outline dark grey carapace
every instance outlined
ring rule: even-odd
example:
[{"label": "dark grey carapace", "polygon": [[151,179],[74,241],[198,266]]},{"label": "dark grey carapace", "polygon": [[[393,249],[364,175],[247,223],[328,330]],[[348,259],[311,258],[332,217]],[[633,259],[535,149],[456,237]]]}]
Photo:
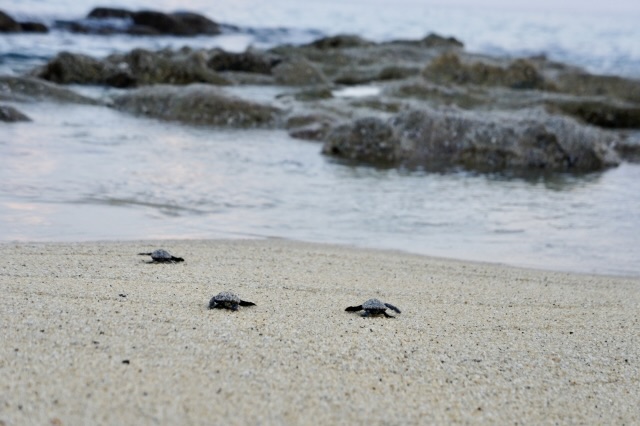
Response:
[{"label": "dark grey carapace", "polygon": [[147,263],[173,263],[182,262],[185,260],[182,258],[173,256],[167,251],[163,249],[159,249],[149,253],[139,253],[139,255],[146,255],[151,256],[152,260]]},{"label": "dark grey carapace", "polygon": [[227,291],[223,291],[218,294],[211,299],[209,303],[209,309],[223,309],[238,310],[238,306],[254,306],[255,303],[242,300],[235,294]]},{"label": "dark grey carapace", "polygon": [[365,317],[367,316],[382,315],[389,318],[394,318],[394,316],[390,315],[385,310],[390,309],[398,313],[402,312],[395,306],[388,303],[384,303],[377,299],[369,299],[361,305],[348,307],[344,311],[357,311],[364,310],[362,316]]}]

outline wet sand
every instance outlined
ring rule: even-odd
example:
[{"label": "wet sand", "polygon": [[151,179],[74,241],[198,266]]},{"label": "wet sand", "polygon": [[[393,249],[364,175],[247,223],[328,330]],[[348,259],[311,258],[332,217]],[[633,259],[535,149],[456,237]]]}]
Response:
[{"label": "wet sand", "polygon": [[[185,241],[55,244],[0,243],[0,284],[4,292],[0,304],[0,425],[45,424],[348,424],[545,423],[640,424],[640,279],[559,273],[432,258],[401,253],[274,240],[258,241]],[[364,317],[343,310],[374,296],[403,310],[396,318]],[[233,311],[208,310],[209,298],[226,289],[258,305]],[[162,247],[187,260],[178,264],[147,264],[139,253]]]}]

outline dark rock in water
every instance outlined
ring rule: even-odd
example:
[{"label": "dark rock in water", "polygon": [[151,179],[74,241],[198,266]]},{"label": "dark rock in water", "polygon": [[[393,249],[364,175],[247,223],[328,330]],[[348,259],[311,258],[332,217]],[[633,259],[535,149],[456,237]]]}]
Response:
[{"label": "dark rock in water", "polygon": [[135,25],[145,27],[151,28],[159,34],[175,35],[180,36],[191,36],[200,34],[215,35],[221,32],[218,24],[199,14],[187,12],[180,13],[168,14],[156,11],[147,10],[145,11],[134,12],[131,17]]},{"label": "dark rock in water", "polygon": [[272,68],[280,63],[281,59],[279,56],[257,51],[249,50],[242,53],[237,53],[227,52],[221,49],[217,49],[212,56],[207,62],[208,67],[216,71],[234,71],[264,74],[268,75],[271,74]]},{"label": "dark rock in water", "polygon": [[324,154],[385,166],[400,166],[433,170],[444,170],[457,167],[482,171],[498,171],[508,169],[540,169],[550,171],[568,171],[583,172],[597,170],[617,165],[620,159],[612,148],[615,136],[589,126],[585,126],[567,118],[552,116],[541,111],[530,111],[517,114],[468,112],[462,111],[411,110],[399,114],[387,121],[373,118],[358,120],[352,124],[338,127],[330,134],[323,148]]},{"label": "dark rock in water", "polygon": [[101,102],[78,94],[70,90],[36,78],[29,77],[7,76],[0,76],[0,100],[24,102],[30,101],[43,100],[61,102],[66,102],[97,105],[102,103]]},{"label": "dark rock in water", "polygon": [[464,43],[453,37],[444,37],[438,34],[430,33],[422,39],[418,40],[395,40],[388,42],[388,44],[405,45],[409,45],[418,47],[435,48],[443,50],[446,49],[460,49],[464,47]]},{"label": "dark rock in water", "polygon": [[134,13],[126,9],[105,7],[95,7],[87,16],[87,18],[98,19],[107,19],[111,18],[124,19],[131,18]]},{"label": "dark rock in water", "polygon": [[120,72],[117,68],[110,66],[102,61],[98,60],[86,55],[78,54],[74,54],[67,52],[61,52],[38,72],[35,74],[40,78],[60,84],[105,84],[106,79],[111,75]]},{"label": "dark rock in water", "polygon": [[437,47],[443,47],[450,48],[452,47],[457,48],[461,48],[465,45],[460,41],[453,37],[444,37],[434,33],[430,33],[424,39],[419,42],[426,47],[432,48]]},{"label": "dark rock in water", "polygon": [[48,32],[48,28],[42,23],[26,21],[27,22],[19,22],[1,10],[0,11],[0,33],[7,32],[7,33],[18,32],[25,32],[44,33]]},{"label": "dark rock in water", "polygon": [[570,72],[570,71],[562,73],[554,79],[554,83],[561,92],[573,94],[581,96],[600,96],[613,97],[632,102],[640,103],[640,80],[624,78],[616,76],[598,75],[587,74],[583,71]]},{"label": "dark rock in water", "polygon": [[22,29],[19,23],[13,19],[10,15],[6,14],[4,11],[0,10],[0,32],[20,32]]},{"label": "dark rock in water", "polygon": [[287,120],[285,126],[287,129],[290,136],[296,138],[305,140],[320,141],[324,141],[337,120],[333,117],[323,114],[304,114],[290,116]]},{"label": "dark rock in water", "polygon": [[188,28],[188,32],[178,35],[216,35],[222,33],[219,24],[202,15],[191,12],[176,12],[170,15],[179,21],[180,23]]},{"label": "dark rock in water", "polygon": [[583,100],[579,99],[575,100],[560,100],[548,102],[548,105],[561,112],[575,117],[587,123],[595,125],[599,127],[615,129],[640,129],[640,105],[625,105],[620,103],[606,102],[599,100],[591,100],[587,98]]},{"label": "dark rock in water", "polygon": [[226,79],[211,70],[206,63],[207,58],[203,52],[152,52],[142,49],[135,49],[129,53],[112,55],[102,61],[85,55],[63,52],[59,54],[44,66],[33,73],[40,78],[62,84],[81,84],[104,85],[123,88],[152,84],[187,84],[198,82],[223,85],[230,83]]},{"label": "dark rock in water", "polygon": [[544,78],[533,64],[523,59],[518,59],[505,68],[480,62],[469,64],[464,64],[456,53],[444,53],[428,65],[423,72],[424,77],[434,82],[441,83],[470,84],[508,87],[514,89],[546,89]]},{"label": "dark rock in water", "polygon": [[191,12],[166,13],[153,10],[132,11],[122,8],[96,7],[88,14],[86,19],[71,21],[57,21],[57,25],[62,28],[73,32],[103,35],[115,34],[146,35],[170,35],[179,36],[216,35],[221,33],[221,26],[203,15]]},{"label": "dark rock in water", "polygon": [[323,85],[328,84],[328,80],[322,72],[313,64],[309,61],[303,58],[293,58],[281,62],[272,69],[272,73],[279,84],[294,86],[304,86]]},{"label": "dark rock in water", "polygon": [[49,31],[48,27],[45,25],[41,23],[37,22],[33,22],[27,21],[29,22],[20,22],[20,25],[23,32],[38,33],[48,33]]},{"label": "dark rock in water", "polygon": [[615,149],[623,159],[631,162],[640,163],[640,132],[636,132],[631,135],[624,135],[618,143],[616,144]]},{"label": "dark rock in water", "polygon": [[226,94],[216,87],[202,84],[195,84],[186,86],[172,86],[160,85],[142,88],[118,96],[113,100],[116,108],[132,113],[167,120],[193,124],[219,126],[235,128],[266,127],[274,127],[281,115],[281,111],[277,108],[271,106],[243,100]]},{"label": "dark rock in water", "polygon": [[207,65],[207,57],[201,52],[195,52],[187,51],[175,53],[171,52],[152,52],[142,49],[136,49],[125,55],[113,55],[107,59],[112,63],[117,63],[119,67],[128,70],[140,85],[157,84],[187,84],[199,82],[221,85],[228,84],[227,80],[210,69]]},{"label": "dark rock in water", "polygon": [[28,121],[32,121],[30,118],[15,108],[10,106],[0,105],[0,121],[7,122],[15,122]]},{"label": "dark rock in water", "polygon": [[353,47],[363,47],[375,45],[375,43],[364,39],[356,35],[343,35],[345,34],[328,37],[325,37],[311,42],[308,46],[320,49],[352,48]]}]

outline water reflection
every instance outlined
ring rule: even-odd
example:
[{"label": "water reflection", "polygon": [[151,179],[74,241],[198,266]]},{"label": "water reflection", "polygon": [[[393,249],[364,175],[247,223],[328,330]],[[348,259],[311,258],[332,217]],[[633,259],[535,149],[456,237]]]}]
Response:
[{"label": "water reflection", "polygon": [[0,155],[6,167],[0,168],[0,237],[4,240],[92,240],[113,239],[275,237],[396,249],[426,254],[565,270],[640,275],[636,240],[639,235],[640,194],[632,188],[640,178],[640,166],[625,164],[609,171],[581,176],[482,174],[460,171],[444,173],[376,168],[345,164],[321,155],[318,143],[293,140],[280,131],[228,131],[184,126],[131,117],[106,108],[37,104],[21,106],[35,121],[24,126],[12,127],[4,144],[0,144]]}]

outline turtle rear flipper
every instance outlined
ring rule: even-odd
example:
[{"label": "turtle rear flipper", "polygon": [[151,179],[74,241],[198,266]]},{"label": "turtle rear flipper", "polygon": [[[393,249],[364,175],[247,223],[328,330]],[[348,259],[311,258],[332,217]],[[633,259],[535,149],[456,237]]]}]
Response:
[{"label": "turtle rear flipper", "polygon": [[385,303],[385,306],[390,309],[391,309],[396,312],[399,313],[401,313],[401,311],[396,307],[395,306],[388,303]]},{"label": "turtle rear flipper", "polygon": [[348,307],[344,310],[347,311],[359,311],[363,309],[362,305],[358,305],[360,306],[354,306]]},{"label": "turtle rear flipper", "polygon": [[239,303],[240,306],[255,306],[256,304],[252,302],[241,300]]}]

